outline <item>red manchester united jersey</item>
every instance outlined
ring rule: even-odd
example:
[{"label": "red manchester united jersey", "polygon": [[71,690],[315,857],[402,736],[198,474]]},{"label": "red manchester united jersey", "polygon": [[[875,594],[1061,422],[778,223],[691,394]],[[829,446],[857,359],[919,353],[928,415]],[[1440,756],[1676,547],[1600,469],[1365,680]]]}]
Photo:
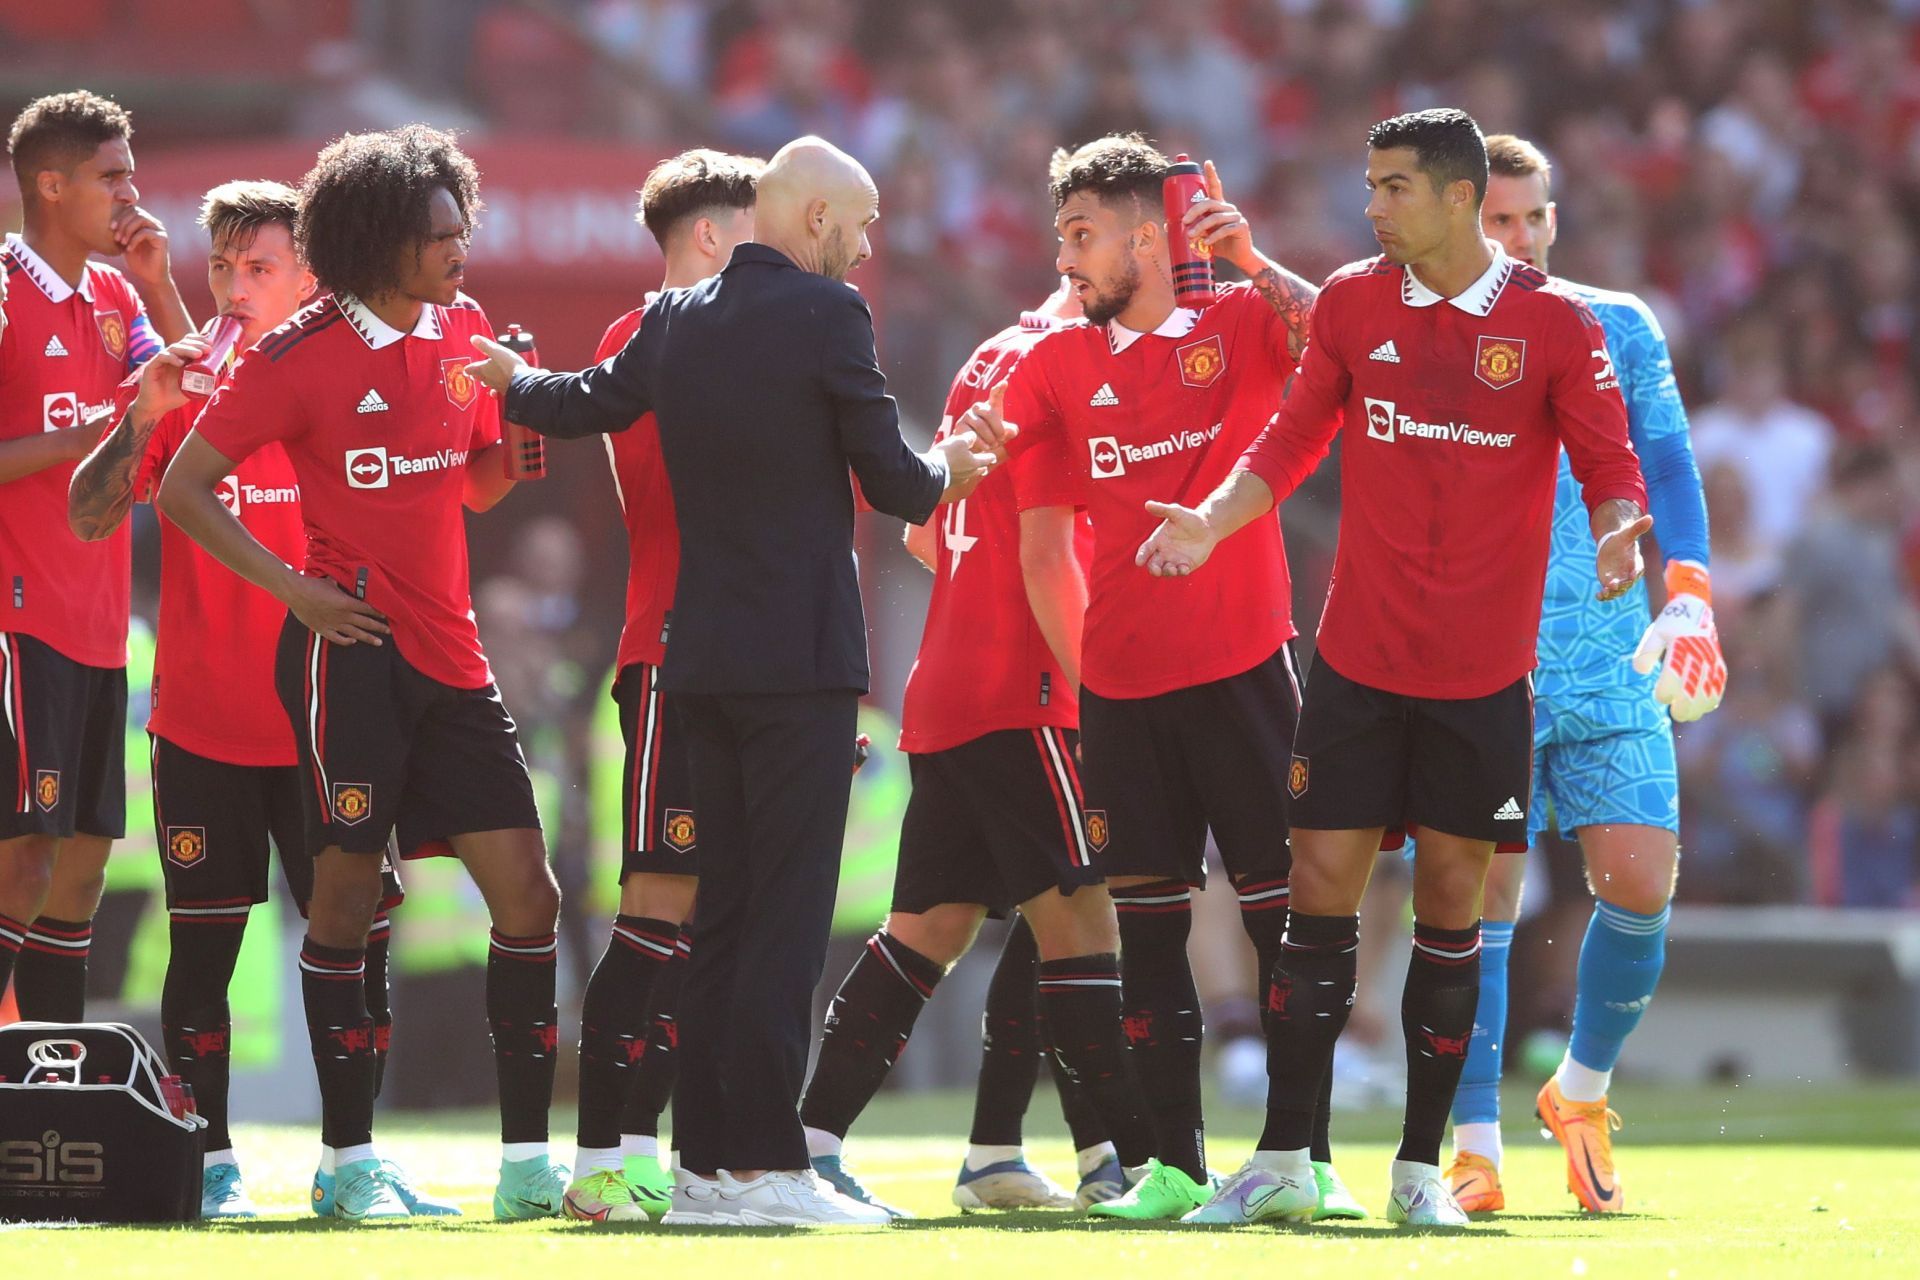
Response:
[{"label": "red manchester united jersey", "polygon": [[1216,550],[1209,572],[1182,578],[1155,578],[1134,566],[1135,551],[1159,522],[1143,506],[1149,499],[1195,505],[1220,483],[1278,408],[1289,362],[1284,325],[1268,303],[1247,285],[1229,285],[1203,312],[1177,308],[1153,334],[1134,333],[1115,323],[1066,325],[1035,344],[1009,377],[1004,416],[1021,429],[1012,446],[1018,455],[1037,454],[1081,481],[1095,537],[1081,680],[1104,698],[1145,697],[1236,675],[1266,659],[1293,635],[1288,568],[1278,518],[1264,519]]},{"label": "red manchester united jersey", "polygon": [[358,300],[337,296],[310,306],[247,353],[198,418],[194,430],[214,448],[238,464],[269,442],[283,445],[297,480],[306,539],[305,573],[328,577],[348,592],[358,591],[389,620],[399,653],[424,675],[455,688],[480,688],[492,680],[471,609],[464,511],[465,467],[472,454],[500,440],[499,404],[463,369],[474,357],[471,336],[494,333],[480,308],[465,299],[450,307],[426,305],[411,333],[395,331]]},{"label": "red manchester united jersey", "polygon": [[1379,258],[1346,267],[1328,280],[1313,311],[1309,346],[1285,405],[1242,462],[1284,498],[1318,463],[1343,425],[1341,529],[1334,570],[1317,651],[1350,680],[1404,695],[1450,699],[1485,697],[1533,669],[1560,447],[1563,443],[1590,508],[1615,497],[1646,505],[1646,495],[1602,328],[1586,305],[1537,271],[1497,252],[1487,272],[1461,295],[1443,300],[1407,270]]},{"label": "red manchester united jersey", "polygon": [[[628,535],[629,564],[626,587],[625,621],[619,643],[616,670],[640,662],[657,665],[664,659],[668,618],[672,606],[679,559],[679,539],[672,498],[653,414],[646,414],[627,430],[606,435],[606,445]],[[639,329],[645,306],[621,316],[606,332],[594,357],[600,362],[619,352]]]},{"label": "red manchester united jersey", "polygon": [[[144,308],[126,279],[112,268],[90,262],[76,290],[17,236],[9,236],[0,257],[8,282],[5,334],[0,340],[0,442],[75,427],[97,415],[113,414],[116,388],[131,369],[152,355],[156,344],[144,318]],[[33,635],[75,662],[97,667],[124,668],[130,603],[131,539],[126,525],[104,540],[88,543],[73,535],[67,522],[68,490],[77,462],[66,462],[0,486],[0,630]]]},{"label": "red manchester united jersey", "polygon": [[[968,498],[938,508],[935,579],[919,653],[905,688],[900,749],[912,752],[942,751],[992,731],[1050,726],[1074,729],[1078,724],[1077,691],[1069,687],[1029,605],[1020,560],[1020,510],[1080,503],[1080,484],[1067,468],[1050,465],[1043,453],[1030,450],[981,483]],[[979,346],[952,385],[940,432],[944,437],[959,416],[1007,377],[1017,360],[1054,327],[1045,317],[1029,315]],[[1083,518],[1079,548],[1083,573],[1091,559],[1091,534]]]},{"label": "red manchester united jersey", "polygon": [[[241,766],[285,766],[297,763],[294,735],[273,686],[276,643],[288,611],[276,598],[232,572],[163,515],[159,517],[161,555],[158,627],[149,731],[196,755]],[[303,563],[305,544],[297,478],[282,446],[271,442],[252,453],[219,483],[218,496],[248,531],[276,556],[296,567]],[[153,429],[133,489],[142,501],[150,501],[169,463],[190,431],[205,402],[197,400],[166,415]]]}]

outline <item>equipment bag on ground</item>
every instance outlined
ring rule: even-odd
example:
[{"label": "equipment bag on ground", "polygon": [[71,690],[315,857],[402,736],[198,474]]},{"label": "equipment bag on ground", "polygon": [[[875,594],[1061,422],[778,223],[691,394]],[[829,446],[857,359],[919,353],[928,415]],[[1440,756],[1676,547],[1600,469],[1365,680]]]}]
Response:
[{"label": "equipment bag on ground", "polygon": [[194,1111],[191,1099],[163,1061],[134,1029],[122,1024],[17,1023],[0,1028],[0,1221],[163,1222],[194,1220],[199,1216],[205,1120]]}]

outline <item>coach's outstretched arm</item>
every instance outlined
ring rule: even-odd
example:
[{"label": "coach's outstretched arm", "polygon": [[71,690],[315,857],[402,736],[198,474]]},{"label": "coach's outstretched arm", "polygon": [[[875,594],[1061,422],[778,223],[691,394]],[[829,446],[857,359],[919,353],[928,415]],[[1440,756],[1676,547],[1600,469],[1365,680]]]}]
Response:
[{"label": "coach's outstretched arm", "polygon": [[644,325],[623,349],[596,367],[577,373],[554,373],[533,369],[521,356],[485,336],[475,335],[471,341],[482,358],[467,366],[466,373],[479,379],[494,394],[504,397],[503,416],[548,437],[573,438],[624,431],[652,409],[650,382],[645,375],[645,346],[654,328]]}]

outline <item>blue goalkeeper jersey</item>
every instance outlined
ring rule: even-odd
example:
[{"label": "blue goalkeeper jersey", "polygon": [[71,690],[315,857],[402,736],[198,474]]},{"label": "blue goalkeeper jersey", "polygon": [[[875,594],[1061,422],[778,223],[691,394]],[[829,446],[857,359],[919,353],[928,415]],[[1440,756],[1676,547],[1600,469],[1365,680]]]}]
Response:
[{"label": "blue goalkeeper jersey", "polygon": [[[1667,558],[1708,563],[1708,516],[1688,432],[1688,422],[1664,335],[1652,311],[1636,295],[1569,283],[1568,288],[1588,304],[1600,320],[1629,417],[1630,439],[1641,461],[1660,549]],[[1560,460],[1551,550],[1543,600],[1535,688],[1538,697],[1600,693],[1638,693],[1650,697],[1655,674],[1640,676],[1632,669],[1631,656],[1651,616],[1644,582],[1609,603],[1596,600],[1595,548],[1587,508],[1563,450]]]}]

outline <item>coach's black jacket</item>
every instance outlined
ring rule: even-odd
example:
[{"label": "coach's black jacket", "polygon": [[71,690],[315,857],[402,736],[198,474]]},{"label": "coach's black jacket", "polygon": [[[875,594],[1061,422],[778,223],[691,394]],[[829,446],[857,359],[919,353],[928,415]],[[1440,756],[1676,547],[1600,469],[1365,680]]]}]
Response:
[{"label": "coach's black jacket", "polygon": [[870,309],[852,287],[801,269],[777,250],[749,242],[738,246],[724,271],[692,287],[664,292],[647,310],[641,328],[624,349],[596,368],[577,374],[522,372],[506,394],[505,416],[548,436],[571,437],[626,430],[647,411],[655,413],[680,533],[680,566],[661,687],[673,693],[750,694],[869,688],[866,632],[852,542],[854,507],[849,467],[872,507],[918,525],[929,519],[948,480],[945,468],[918,457],[900,437],[897,407],[878,368]]}]

